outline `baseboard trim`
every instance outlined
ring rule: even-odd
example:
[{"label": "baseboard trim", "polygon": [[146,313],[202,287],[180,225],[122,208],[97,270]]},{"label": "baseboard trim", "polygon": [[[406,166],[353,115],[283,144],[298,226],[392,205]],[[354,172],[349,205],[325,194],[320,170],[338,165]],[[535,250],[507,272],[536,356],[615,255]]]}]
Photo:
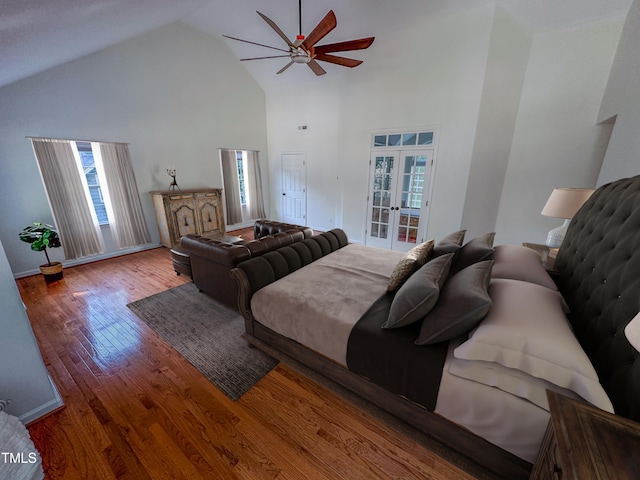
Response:
[{"label": "baseboard trim", "polygon": [[[152,243],[112,252],[106,252],[104,253],[63,262],[64,267],[71,267],[117,257],[130,254],[161,247],[161,245]],[[40,269],[33,269],[21,272],[14,273],[14,279],[17,279],[40,274]]]},{"label": "baseboard trim", "polygon": [[53,391],[54,397],[53,399],[21,415],[19,419],[25,426],[36,421],[57,411],[65,406],[63,399],[58,389],[50,375],[48,377]]}]

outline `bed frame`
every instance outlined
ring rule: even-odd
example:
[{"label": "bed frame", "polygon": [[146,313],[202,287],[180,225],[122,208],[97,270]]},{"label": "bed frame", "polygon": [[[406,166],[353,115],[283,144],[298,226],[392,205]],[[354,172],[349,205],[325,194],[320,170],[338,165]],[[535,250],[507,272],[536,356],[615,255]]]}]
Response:
[{"label": "bed frame", "polygon": [[[640,421],[640,357],[623,334],[624,326],[640,311],[640,176],[617,181],[599,188],[573,219],[555,264],[560,272],[559,287],[571,309],[570,318],[578,338],[594,365],[617,413]],[[450,454],[449,459],[479,478],[525,479],[529,477],[532,465],[442,417],[402,397],[391,393],[303,346],[272,331],[254,320],[250,307],[250,296],[257,288],[239,268],[232,271],[240,289],[239,308],[245,319],[246,339],[259,348],[272,348],[292,358],[359,396],[428,436]]]}]

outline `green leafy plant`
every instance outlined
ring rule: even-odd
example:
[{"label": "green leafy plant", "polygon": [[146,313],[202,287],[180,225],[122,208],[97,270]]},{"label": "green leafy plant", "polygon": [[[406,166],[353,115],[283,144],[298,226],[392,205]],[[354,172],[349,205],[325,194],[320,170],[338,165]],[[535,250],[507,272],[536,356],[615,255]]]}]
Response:
[{"label": "green leafy plant", "polygon": [[47,248],[56,248],[61,246],[61,243],[58,234],[53,226],[37,222],[36,222],[32,225],[24,228],[19,234],[19,238],[23,241],[31,244],[31,249],[35,251],[44,251],[49,266],[52,265],[47,252]]}]

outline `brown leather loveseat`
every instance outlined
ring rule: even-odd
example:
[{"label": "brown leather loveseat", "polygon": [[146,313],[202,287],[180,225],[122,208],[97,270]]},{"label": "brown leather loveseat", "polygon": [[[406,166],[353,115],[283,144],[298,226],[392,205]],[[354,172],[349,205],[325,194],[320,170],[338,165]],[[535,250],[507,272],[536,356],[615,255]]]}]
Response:
[{"label": "brown leather loveseat", "polygon": [[207,237],[189,234],[181,238],[180,247],[189,257],[193,282],[199,289],[221,303],[236,309],[238,293],[236,282],[230,275],[230,270],[242,262],[255,257],[313,236],[313,230],[308,227],[266,220],[257,220],[254,225],[255,240],[240,244],[234,244]]}]

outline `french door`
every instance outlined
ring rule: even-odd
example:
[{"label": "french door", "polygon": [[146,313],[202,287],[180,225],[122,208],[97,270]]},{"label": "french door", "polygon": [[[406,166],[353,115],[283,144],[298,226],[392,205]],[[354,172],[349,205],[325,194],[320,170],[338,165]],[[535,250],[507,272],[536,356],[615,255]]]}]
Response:
[{"label": "french door", "polygon": [[433,163],[433,149],[412,149],[410,150],[379,150],[372,152],[370,162],[367,226],[365,240],[367,245],[402,251],[407,251],[417,244],[423,241],[427,222],[430,194],[429,190]]}]

